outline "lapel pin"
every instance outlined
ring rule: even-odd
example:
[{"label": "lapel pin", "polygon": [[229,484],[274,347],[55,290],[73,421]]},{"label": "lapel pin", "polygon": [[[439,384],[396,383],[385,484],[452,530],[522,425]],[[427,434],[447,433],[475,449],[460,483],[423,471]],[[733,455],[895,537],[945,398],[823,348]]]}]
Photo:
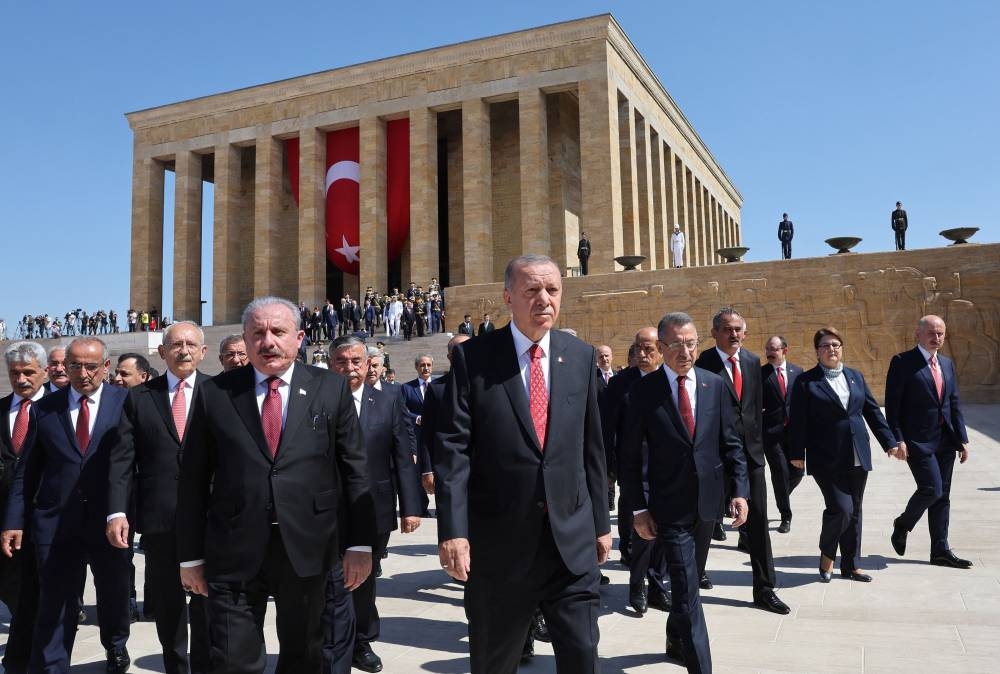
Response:
[{"label": "lapel pin", "polygon": [[374,403],[374,399],[371,397],[370,397],[366,400],[370,403]]},{"label": "lapel pin", "polygon": [[557,358],[557,363],[563,364],[562,363],[564,362],[562,357],[560,356],[558,357]]},{"label": "lapel pin", "polygon": [[306,396],[307,394],[306,390],[300,388],[299,390],[298,388],[298,394],[302,396]]}]

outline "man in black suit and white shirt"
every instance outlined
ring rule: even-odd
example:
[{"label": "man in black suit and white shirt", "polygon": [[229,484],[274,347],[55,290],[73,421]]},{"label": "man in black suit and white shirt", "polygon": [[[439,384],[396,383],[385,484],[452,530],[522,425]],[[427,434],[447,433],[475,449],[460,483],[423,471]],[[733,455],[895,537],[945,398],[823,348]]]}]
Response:
[{"label": "man in black suit and white shirt", "polygon": [[781,522],[777,530],[781,533],[789,533],[793,512],[790,505],[790,495],[802,480],[804,471],[790,463],[787,456],[788,442],[788,403],[793,382],[802,371],[800,367],[787,361],[788,342],[780,335],[774,335],[765,343],[765,357],[768,362],[761,368],[763,411],[763,442],[766,459],[769,467],[776,504],[781,515]]},{"label": "man in black suit and white shirt", "polygon": [[[403,533],[411,533],[419,527],[422,509],[420,480],[414,460],[415,440],[412,429],[407,422],[401,396],[377,389],[365,382],[369,358],[364,342],[352,335],[336,339],[330,346],[330,370],[347,378],[361,427],[363,446],[368,459],[368,471],[372,495],[375,503],[377,539],[371,555],[378,561],[387,547],[391,531],[401,527]],[[359,587],[349,594],[353,604],[355,620],[351,620],[349,611],[337,610],[335,605],[347,595],[341,575],[328,580],[327,605],[324,613],[326,649],[353,631],[355,635],[352,655],[333,654],[341,649],[332,646],[327,654],[327,663],[333,666],[332,671],[349,671],[351,665],[366,672],[377,672],[382,670],[382,661],[372,650],[371,643],[378,639],[380,624],[376,603],[376,580],[373,574]],[[399,498],[400,522],[397,527],[396,513],[397,485]]]},{"label": "man in black suit and white shirt", "polygon": [[693,365],[699,337],[690,315],[679,312],[665,315],[659,323],[657,345],[664,361],[663,367],[637,381],[631,389],[619,459],[625,506],[633,510],[635,531],[645,540],[657,539],[663,548],[670,575],[673,599],[667,623],[666,656],[684,661],[690,673],[711,674],[712,668],[708,633],[700,600],[698,563],[695,552],[697,531],[715,521],[726,487],[732,496],[727,508],[737,527],[746,519],[748,507],[745,458],[736,429],[736,415],[721,377]]},{"label": "man in black suit and white shirt", "polygon": [[[764,452],[762,438],[762,393],[760,360],[757,356],[742,347],[746,334],[746,321],[733,307],[724,307],[713,318],[711,333],[716,345],[702,352],[695,363],[699,367],[722,376],[728,392],[727,399],[732,407],[737,421],[737,429],[745,451],[749,486],[749,511],[745,532],[740,532],[740,548],[750,553],[753,576],[753,599],[757,606],[779,614],[788,614],[790,609],[774,592],[776,581],[769,534],[766,508],[767,496]],[[699,549],[699,559],[707,559],[710,532],[702,532]],[[701,585],[710,585],[703,576]]]},{"label": "man in black suit and white shirt", "polygon": [[[197,370],[207,352],[202,330],[193,322],[181,321],[166,327],[158,350],[167,367],[166,374],[130,389],[119,430],[119,442],[111,451],[109,482],[107,537],[112,546],[130,550],[129,531],[134,529],[141,533],[146,565],[146,600],[155,607],[156,632],[162,649],[165,672],[169,674],[207,673],[210,669],[206,601],[199,595],[192,595],[189,607],[180,579],[175,520],[177,505],[177,481],[186,430],[200,386],[210,378]],[[130,523],[125,515],[134,489],[137,503],[135,520]],[[191,625],[190,663],[188,657],[188,619]]]},{"label": "man in black suit and white shirt", "polygon": [[177,527],[181,580],[185,589],[208,597],[212,671],[262,673],[267,663],[262,630],[269,595],[275,598],[280,649],[276,673],[298,674],[320,670],[322,638],[321,618],[327,570],[333,565],[340,538],[346,545],[343,561],[346,589],[359,588],[371,571],[371,548],[375,541],[375,514],[356,410],[345,378],[295,361],[304,332],[299,329],[296,306],[284,298],[268,297],[253,300],[244,311],[242,321],[250,366],[229,371],[201,384],[186,437],[178,487]]},{"label": "man in black suit and white shirt", "polygon": [[495,330],[495,324],[491,320],[490,314],[487,313],[483,315],[483,320],[478,327],[477,336],[483,336]]},{"label": "man in black suit and white shirt", "polygon": [[594,348],[555,328],[562,292],[560,269],[551,258],[531,255],[514,258],[505,269],[504,299],[513,316],[510,325],[460,345],[453,353],[453,377],[440,410],[434,453],[439,532],[439,557],[443,568],[455,579],[466,582],[465,603],[469,626],[472,673],[514,673],[535,608],[540,606],[549,627],[559,673],[598,672],[596,619],[599,611],[599,565],[606,560],[611,542],[604,455],[598,407]]}]

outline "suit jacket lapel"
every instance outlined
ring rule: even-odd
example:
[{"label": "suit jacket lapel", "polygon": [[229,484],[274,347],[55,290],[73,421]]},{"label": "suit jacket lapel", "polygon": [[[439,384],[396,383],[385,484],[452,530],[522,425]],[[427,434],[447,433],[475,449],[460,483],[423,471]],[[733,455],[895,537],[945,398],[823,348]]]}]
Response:
[{"label": "suit jacket lapel", "polygon": [[95,438],[100,438],[107,429],[112,423],[117,424],[119,420],[112,417],[114,413],[113,408],[120,413],[120,408],[117,404],[116,397],[117,389],[112,389],[110,385],[106,384],[102,386],[101,399],[94,424],[90,436],[90,440],[87,451],[84,457],[85,460],[92,455],[88,448],[96,443],[94,443]]},{"label": "suit jacket lapel", "polygon": [[[510,400],[513,411],[529,436],[534,442],[534,448],[540,452],[541,447],[534,429],[534,425],[530,413],[529,401],[520,372],[518,356],[515,352],[512,334],[508,326],[502,329],[506,332],[502,340],[503,346],[496,355],[496,364],[506,392]],[[552,359],[550,354],[550,378],[552,375]]]},{"label": "suit jacket lapel", "polygon": [[[929,363],[923,356],[919,349],[915,347],[913,350],[915,363],[918,367],[917,372],[932,399],[938,400],[937,390],[930,367]],[[943,378],[943,369],[939,355],[938,360],[938,366]]]},{"label": "suit jacket lapel", "polygon": [[824,393],[836,404],[838,408],[843,409],[843,405],[841,403],[840,398],[833,389],[825,375],[824,371],[820,368],[819,389]]},{"label": "suit jacket lapel", "polygon": [[[693,442],[693,438],[689,436],[686,428],[680,416],[676,402],[672,394],[672,389],[665,372],[661,367],[658,370],[647,375],[647,377],[657,377],[659,385],[663,391],[663,398],[661,406],[673,424],[678,433],[679,437],[688,439]],[[696,435],[697,433],[697,420],[696,418]]]},{"label": "suit jacket lapel", "polygon": [[[695,437],[699,437],[700,433],[710,426],[709,403],[709,384],[703,379],[696,379],[696,389],[695,398],[696,402],[695,421]],[[692,444],[694,444],[694,438],[692,438]]]},{"label": "suit jacket lapel", "polygon": [[722,360],[717,349],[713,347],[708,353],[708,357],[711,362],[712,366],[719,375],[724,381],[725,386],[729,393],[735,401],[739,402],[739,398],[737,397],[735,387],[732,376],[730,375],[725,363]]},{"label": "suit jacket lapel", "polygon": [[276,458],[280,459],[288,439],[304,422],[307,413],[312,391],[317,382],[307,366],[297,362],[292,375],[292,380],[289,389],[288,408]]},{"label": "suit jacket lapel", "polygon": [[254,370],[252,366],[244,366],[244,382],[231,388],[231,397],[234,407],[262,453],[269,460],[273,460],[265,439],[259,410],[257,404]]},{"label": "suit jacket lapel", "polygon": [[853,370],[845,368],[844,372],[849,388],[849,397],[846,410],[850,410],[860,406],[864,399],[864,393],[860,385],[860,380]]},{"label": "suit jacket lapel", "polygon": [[163,420],[165,425],[174,441],[180,443],[175,426],[171,407],[169,399],[169,389],[167,376],[163,376],[155,379],[148,385],[148,393],[153,403]]}]

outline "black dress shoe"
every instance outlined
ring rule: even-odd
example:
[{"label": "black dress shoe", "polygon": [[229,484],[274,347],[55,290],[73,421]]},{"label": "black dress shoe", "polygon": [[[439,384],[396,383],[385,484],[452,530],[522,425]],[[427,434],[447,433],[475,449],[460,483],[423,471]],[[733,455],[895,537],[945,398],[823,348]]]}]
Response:
[{"label": "black dress shoe", "polygon": [[382,577],[383,571],[382,572],[382,567],[380,561],[375,562],[374,575],[377,579],[378,578]]},{"label": "black dress shoe", "polygon": [[685,659],[683,649],[679,643],[668,640],[666,643],[666,648],[665,653],[667,658],[679,661],[681,664],[685,664]]},{"label": "black dress shoe", "polygon": [[352,666],[366,672],[374,673],[379,672],[384,668],[381,660],[372,650],[370,644],[366,643],[356,644],[352,659]]},{"label": "black dress shoe", "polygon": [[718,541],[727,541],[727,535],[722,526],[721,522],[717,521],[712,535],[712,539]]},{"label": "black dress shoe", "polygon": [[821,583],[827,583],[831,582],[832,578],[832,566],[829,570],[824,570],[822,562],[825,557],[821,555],[821,560],[818,569]]},{"label": "black dress shoe", "polygon": [[790,532],[791,524],[791,519],[782,519],[777,529],[777,532],[783,534]]},{"label": "black dress shoe", "polygon": [[640,616],[644,615],[648,608],[648,597],[646,584],[645,580],[635,583],[630,583],[629,588],[629,594],[628,603]]},{"label": "black dress shoe", "polygon": [[840,573],[842,577],[854,581],[868,583],[872,582],[872,577],[855,569],[849,571],[841,569]]},{"label": "black dress shoe", "polygon": [[525,664],[534,658],[534,641],[529,631],[528,636],[523,647],[520,659],[521,664]]},{"label": "black dress shoe", "polygon": [[894,525],[893,532],[890,538],[892,546],[897,555],[904,556],[906,548],[906,544],[908,531],[906,529],[899,526],[895,520]]},{"label": "black dress shoe", "polygon": [[536,609],[533,616],[532,632],[534,639],[547,643],[551,643],[551,637],[549,632],[543,615],[541,611]]},{"label": "black dress shoe", "polygon": [[707,574],[702,574],[699,580],[699,585],[700,589],[705,590],[712,590],[714,587],[714,585]]},{"label": "black dress shoe", "polygon": [[959,558],[950,550],[945,552],[931,557],[930,562],[933,565],[962,569],[969,569],[974,565],[971,561]]},{"label": "black dress shoe", "polygon": [[610,583],[610,578],[603,574],[601,574],[599,584],[602,586],[611,584]]},{"label": "black dress shoe", "polygon": [[130,657],[126,648],[117,648],[107,650],[106,655],[107,658],[106,669],[107,674],[124,674],[128,669],[131,663]]},{"label": "black dress shoe", "polygon": [[647,603],[650,608],[655,608],[667,612],[671,611],[672,601],[669,594],[660,587],[651,583],[648,593],[648,598]]},{"label": "black dress shoe", "polygon": [[765,590],[754,598],[754,604],[766,610],[779,614],[785,615],[790,613],[790,608],[783,602],[779,599],[773,590]]},{"label": "black dress shoe", "polygon": [[78,613],[78,624],[82,624],[86,622],[88,618],[88,615],[85,610],[81,607]]}]

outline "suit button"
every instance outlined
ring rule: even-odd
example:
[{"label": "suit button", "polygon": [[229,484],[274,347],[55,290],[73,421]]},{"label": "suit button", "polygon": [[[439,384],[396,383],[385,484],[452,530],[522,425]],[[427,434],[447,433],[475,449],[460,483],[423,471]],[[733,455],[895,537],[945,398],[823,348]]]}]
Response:
[{"label": "suit button", "polygon": [[271,476],[274,477],[275,477],[278,475],[278,471],[276,470],[272,470],[271,472]]},{"label": "suit button", "polygon": [[175,480],[179,480],[179,473],[177,473],[174,478]]},{"label": "suit button", "polygon": [[545,502],[540,500],[536,502],[536,506],[540,509],[544,510],[546,506]]}]

